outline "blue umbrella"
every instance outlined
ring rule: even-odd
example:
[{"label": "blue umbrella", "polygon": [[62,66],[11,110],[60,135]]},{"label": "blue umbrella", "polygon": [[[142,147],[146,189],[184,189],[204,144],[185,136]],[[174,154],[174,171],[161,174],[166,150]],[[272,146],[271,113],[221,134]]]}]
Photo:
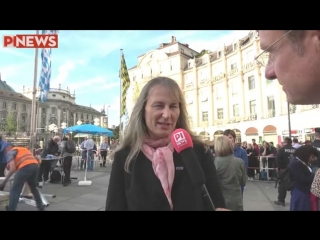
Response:
[{"label": "blue umbrella", "polygon": [[70,127],[65,128],[63,131],[64,134],[71,133],[69,132],[78,133],[83,133],[95,135],[100,135],[104,136],[113,137],[114,136],[113,132],[109,130],[95,125],[89,124],[85,124],[83,125],[78,125]]}]

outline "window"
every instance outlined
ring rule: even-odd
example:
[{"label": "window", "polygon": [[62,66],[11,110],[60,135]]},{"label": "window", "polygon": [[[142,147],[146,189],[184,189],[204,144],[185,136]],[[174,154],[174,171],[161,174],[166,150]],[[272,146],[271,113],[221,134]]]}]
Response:
[{"label": "window", "polygon": [[224,118],[223,115],[223,108],[219,108],[218,107],[217,112],[218,119],[223,119]]},{"label": "window", "polygon": [[217,56],[217,58],[220,58],[221,56],[221,51],[218,51]]},{"label": "window", "polygon": [[24,111],[28,110],[26,109],[26,105],[23,105],[23,111]]},{"label": "window", "polygon": [[15,102],[12,106],[13,111],[14,110],[17,110],[17,104]]},{"label": "window", "polygon": [[191,68],[192,67],[192,63],[190,62],[188,62],[188,68]]},{"label": "window", "polygon": [[184,49],[180,49],[180,51],[183,55],[184,52]]},{"label": "window", "polygon": [[238,117],[239,115],[239,104],[235,104],[234,106],[233,104],[233,115],[234,117]]},{"label": "window", "polygon": [[207,58],[208,57],[204,56],[202,58],[202,64],[206,64],[207,62]]},{"label": "window", "polygon": [[253,100],[249,102],[250,108],[250,114],[256,114],[256,100]]},{"label": "window", "polygon": [[52,114],[56,114],[56,108],[51,108],[51,112]]},{"label": "window", "polygon": [[202,122],[204,122],[208,121],[208,111],[203,111],[202,114]]},{"label": "window", "polygon": [[232,95],[236,95],[239,91],[239,88],[237,83],[233,82],[229,84],[231,84],[231,91]]},{"label": "window", "polygon": [[268,98],[267,96],[268,106],[268,112],[270,117],[275,117],[275,105],[274,98],[273,96],[269,96]]},{"label": "window", "polygon": [[[25,123],[26,119],[26,117],[24,116],[22,116],[22,122]],[[45,122],[45,121],[44,120],[44,122]]]},{"label": "window", "polygon": [[237,50],[238,46],[237,42],[236,44],[235,42],[233,45],[233,51]]},{"label": "window", "polygon": [[231,58],[230,61],[230,65],[231,71],[237,69],[237,62],[235,58]]},{"label": "window", "polygon": [[223,99],[224,93],[224,92],[221,87],[216,86],[215,88],[215,92],[217,100],[222,99]]},{"label": "window", "polygon": [[191,51],[191,56],[194,57],[194,53],[192,52]]},{"label": "window", "polygon": [[249,50],[246,54],[246,59],[247,63],[254,61],[254,55],[252,49],[250,52]]},{"label": "window", "polygon": [[254,76],[249,76],[251,77],[248,77],[249,90],[251,90],[255,89],[255,80]]},{"label": "window", "polygon": [[3,102],[3,109],[6,109],[7,105],[6,107],[6,102]]},{"label": "window", "polygon": [[87,114],[87,121],[89,118],[89,114]]}]

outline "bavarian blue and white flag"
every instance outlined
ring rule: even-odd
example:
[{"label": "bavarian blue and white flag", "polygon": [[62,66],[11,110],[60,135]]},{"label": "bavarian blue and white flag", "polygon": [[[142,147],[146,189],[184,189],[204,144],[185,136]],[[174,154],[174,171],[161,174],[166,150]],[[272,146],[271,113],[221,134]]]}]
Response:
[{"label": "bavarian blue and white flag", "polygon": [[[43,48],[41,54],[41,60],[42,60],[40,77],[39,82],[40,96],[40,100],[43,102],[45,102],[47,98],[48,93],[50,89],[51,69],[51,48]],[[42,34],[56,34],[59,32],[56,30],[42,30]]]}]

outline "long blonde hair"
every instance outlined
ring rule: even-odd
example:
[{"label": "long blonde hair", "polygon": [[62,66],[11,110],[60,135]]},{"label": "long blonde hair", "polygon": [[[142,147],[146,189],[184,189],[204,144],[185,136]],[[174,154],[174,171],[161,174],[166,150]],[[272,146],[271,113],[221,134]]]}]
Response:
[{"label": "long blonde hair", "polygon": [[157,86],[161,86],[166,87],[169,93],[175,98],[179,100],[180,115],[179,116],[175,128],[183,128],[192,136],[193,142],[205,145],[203,141],[197,136],[191,132],[188,119],[188,116],[185,99],[181,90],[179,86],[175,81],[170,78],[166,77],[156,77],[149,81],[143,88],[132,111],[124,138],[120,143],[120,146],[116,150],[111,153],[111,159],[115,153],[121,150],[126,148],[130,148],[130,151],[126,160],[125,165],[125,170],[129,173],[129,167],[131,162],[136,158],[140,151],[145,137],[148,131],[145,121],[144,114],[145,116],[145,107],[151,90],[152,90]]}]

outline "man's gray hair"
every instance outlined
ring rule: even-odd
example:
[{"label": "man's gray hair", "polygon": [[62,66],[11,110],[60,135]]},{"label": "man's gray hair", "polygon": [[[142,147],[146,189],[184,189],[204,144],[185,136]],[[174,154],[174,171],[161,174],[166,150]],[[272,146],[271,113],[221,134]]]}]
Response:
[{"label": "man's gray hair", "polygon": [[61,140],[60,136],[54,136],[53,139],[54,140],[60,141]]}]

